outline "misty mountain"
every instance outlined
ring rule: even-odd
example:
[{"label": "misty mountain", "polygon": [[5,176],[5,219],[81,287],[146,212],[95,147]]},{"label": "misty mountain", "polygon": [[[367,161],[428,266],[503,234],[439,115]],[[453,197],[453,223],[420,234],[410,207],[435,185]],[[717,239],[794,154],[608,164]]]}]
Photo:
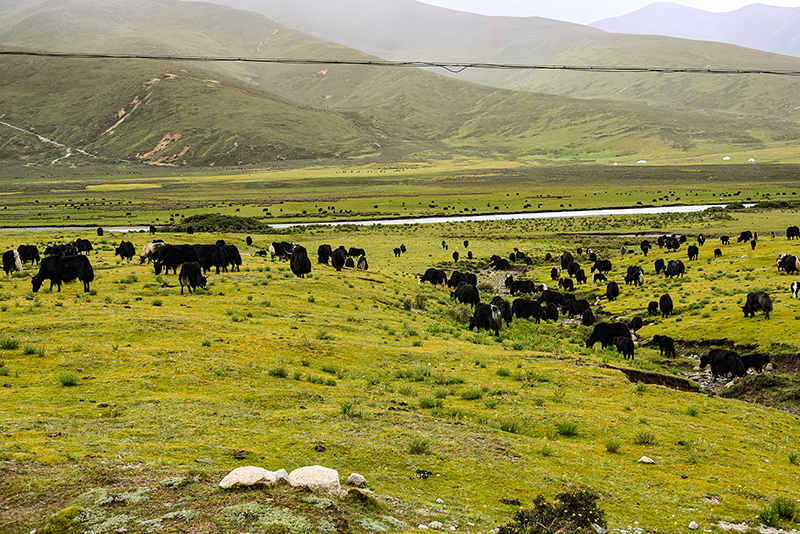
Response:
[{"label": "misty mountain", "polygon": [[[596,28],[535,17],[490,17],[431,6],[412,0],[292,0],[215,0],[221,4],[261,13],[293,28],[388,59],[540,65],[560,65],[630,67],[674,67],[800,70],[800,59],[720,43],[695,41],[668,37],[611,33]],[[581,98],[627,101],[684,112],[721,113],[728,117],[783,122],[800,122],[800,111],[785,90],[795,81],[767,76],[723,76],[638,73],[620,74],[573,72],[561,70],[468,69],[458,73],[441,72],[459,79],[500,88]]]},{"label": "misty mountain", "polygon": [[800,8],[776,7],[760,4],[752,4],[731,12],[721,13],[714,13],[667,2],[658,2],[623,16],[604,19],[591,24],[592,27],[615,33],[656,35],[733,44],[758,50],[800,57]]},{"label": "misty mountain", "polygon": [[[182,56],[219,56],[243,58],[311,58],[325,60],[373,60],[377,57],[294,29],[266,15],[210,3],[169,0],[6,0],[0,4],[0,46],[60,51],[168,55],[176,61],[54,59],[0,57],[0,110],[4,121],[107,157],[204,165],[239,164],[290,159],[369,157],[387,161],[409,157],[496,156],[502,157],[619,158],[658,154],[669,157],[733,150],[747,151],[796,142],[800,126],[782,78],[768,77],[748,80],[738,77],[615,76],[574,73],[549,73],[540,80],[523,71],[506,72],[507,83],[525,88],[520,92],[472,83],[421,69],[372,67],[353,65],[296,65],[252,62],[179,61]],[[595,60],[623,65],[641,57],[688,61],[701,65],[715,58],[729,62],[799,66],[800,60],[713,43],[698,46],[686,40],[608,34],[600,30],[543,19],[493,19],[470,17],[481,31],[469,41],[469,53],[523,58],[526,45],[535,46],[541,57],[561,57],[571,63]],[[0,158],[36,154],[36,146],[27,136],[2,130]],[[442,38],[455,55],[461,27]],[[412,19],[395,19],[397,44]],[[601,99],[576,99],[558,95],[571,93],[602,95]],[[451,11],[439,9],[441,27],[448,27]],[[535,84],[552,86],[551,95],[535,92]],[[424,36],[432,46],[437,36]]]}]

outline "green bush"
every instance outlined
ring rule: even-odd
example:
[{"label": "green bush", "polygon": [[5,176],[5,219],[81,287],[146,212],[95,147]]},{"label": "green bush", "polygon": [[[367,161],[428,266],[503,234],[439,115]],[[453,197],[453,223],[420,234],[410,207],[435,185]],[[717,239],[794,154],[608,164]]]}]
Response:
[{"label": "green bush", "polygon": [[431,454],[430,442],[428,439],[421,436],[415,436],[411,441],[409,448],[409,452],[412,454]]},{"label": "green bush", "polygon": [[771,508],[782,518],[790,520],[797,514],[797,504],[794,499],[787,497],[777,497],[772,501]]},{"label": "green bush", "polygon": [[65,371],[58,374],[58,380],[62,386],[66,387],[70,387],[78,385],[79,378],[78,374],[73,371]]},{"label": "green bush", "polygon": [[576,436],[578,432],[578,426],[576,422],[570,421],[561,421],[556,426],[558,434],[562,436],[569,437]]},{"label": "green bush", "polygon": [[420,397],[419,403],[420,407],[424,409],[440,408],[444,405],[441,399],[433,399],[429,397],[425,396],[426,397]]},{"label": "green bush", "polygon": [[18,340],[7,337],[0,339],[0,349],[7,350],[15,350],[19,348],[19,342]]},{"label": "green bush", "polygon": [[621,446],[621,441],[614,439],[609,439],[605,441],[605,445],[607,452],[612,453],[617,453]]},{"label": "green bush", "polygon": [[633,438],[633,442],[638,445],[650,445],[656,443],[656,436],[652,432],[644,430],[640,430],[635,433]]},{"label": "green bush", "polygon": [[285,368],[281,367],[275,367],[277,368],[272,368],[267,371],[269,376],[281,378],[285,378],[289,375],[288,374]]},{"label": "green bush", "polygon": [[780,519],[780,515],[771,506],[766,508],[759,514],[758,518],[761,522],[763,524],[768,527],[777,527]]},{"label": "green bush", "polygon": [[573,488],[567,492],[563,492],[556,496],[556,504],[551,504],[540,494],[533,500],[533,508],[517,510],[511,523],[499,527],[499,534],[546,534],[560,532],[570,533],[587,531],[592,532],[591,525],[596,524],[602,527],[606,526],[605,512],[597,506],[599,495],[590,489]]},{"label": "green bush", "polygon": [[465,400],[480,400],[483,396],[483,392],[479,389],[466,389],[461,394],[461,398]]}]

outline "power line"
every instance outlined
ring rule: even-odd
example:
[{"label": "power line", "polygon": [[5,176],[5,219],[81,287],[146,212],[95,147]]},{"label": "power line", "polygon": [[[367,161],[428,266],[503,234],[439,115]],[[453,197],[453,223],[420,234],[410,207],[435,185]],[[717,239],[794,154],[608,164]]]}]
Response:
[{"label": "power line", "polygon": [[198,62],[240,62],[297,65],[337,65],[405,68],[440,68],[453,73],[459,73],[468,69],[519,70],[540,70],[619,73],[715,74],[724,75],[758,74],[784,76],[800,76],[800,71],[794,70],[710,68],[680,67],[624,67],[602,66],[547,65],[511,64],[503,63],[414,61],[366,60],[292,58],[258,58],[236,57],[192,56],[87,53],[34,51],[10,51],[0,50],[0,56],[26,56],[83,59],[139,59],[163,61]]}]

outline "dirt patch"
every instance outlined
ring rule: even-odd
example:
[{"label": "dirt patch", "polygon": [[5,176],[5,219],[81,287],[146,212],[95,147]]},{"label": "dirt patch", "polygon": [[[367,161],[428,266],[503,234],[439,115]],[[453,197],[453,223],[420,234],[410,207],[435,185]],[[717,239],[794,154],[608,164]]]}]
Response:
[{"label": "dirt patch", "polygon": [[629,381],[635,383],[640,383],[659,385],[682,391],[693,392],[697,392],[701,389],[697,385],[688,379],[680,377],[636,369],[618,367],[602,363],[599,367],[608,368],[620,371],[625,374]]}]

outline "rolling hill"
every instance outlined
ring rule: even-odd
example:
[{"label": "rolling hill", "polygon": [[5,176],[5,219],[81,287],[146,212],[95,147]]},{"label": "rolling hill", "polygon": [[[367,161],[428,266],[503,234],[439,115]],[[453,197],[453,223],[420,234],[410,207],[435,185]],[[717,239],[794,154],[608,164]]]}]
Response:
[{"label": "rolling hill", "polygon": [[[389,59],[476,62],[537,65],[596,65],[618,67],[678,67],[792,70],[800,70],[800,59],[748,49],[733,45],[654,36],[613,34],[591,27],[540,18],[491,17],[449,10],[409,0],[389,0],[377,4],[368,0],[341,0],[334,2],[299,0],[290,3],[277,0],[217,0],[222,4],[263,13],[291,27]],[[794,78],[746,75],[724,76],[643,73],[621,74],[523,70],[468,70],[454,75],[460,79],[507,89],[549,93],[579,98],[601,98],[641,103],[681,111],[723,114],[730,117],[745,117],[778,122],[800,122],[800,103],[793,99]]]},{"label": "rolling hill", "polygon": [[[79,60],[6,57],[1,60],[4,76],[0,84],[0,120],[73,147],[110,158],[193,165],[235,165],[289,159],[312,160],[373,155],[380,161],[393,161],[422,153],[432,157],[456,155],[623,161],[644,158],[677,158],[702,154],[756,150],[793,143],[800,134],[796,123],[767,116],[755,118],[754,108],[772,109],[764,87],[756,86],[749,91],[761,91],[761,99],[744,99],[733,81],[725,96],[712,91],[713,98],[730,97],[728,114],[706,112],[698,122],[691,84],[677,99],[685,112],[666,111],[636,104],[606,100],[580,100],[528,92],[502,90],[466,82],[418,69],[396,69],[349,65],[289,65],[243,62],[211,62],[179,64],[138,60]],[[257,58],[305,58],[369,60],[375,57],[292,29],[263,15],[212,4],[181,2],[78,0],[60,3],[47,0],[32,4],[6,3],[0,16],[0,41],[3,47],[39,47],[47,50],[185,56],[215,56]],[[25,134],[6,128],[0,141],[4,157],[36,153]],[[651,93],[647,98],[657,99],[659,88],[643,84],[627,93]],[[584,32],[603,34],[596,30],[577,27]]]},{"label": "rolling hill", "polygon": [[774,53],[795,56],[800,56],[800,8],[780,7],[761,4],[752,4],[733,11],[722,13],[714,13],[669,2],[656,2],[626,15],[601,20],[591,24],[592,27],[616,33],[657,35],[688,39],[721,42]]}]

